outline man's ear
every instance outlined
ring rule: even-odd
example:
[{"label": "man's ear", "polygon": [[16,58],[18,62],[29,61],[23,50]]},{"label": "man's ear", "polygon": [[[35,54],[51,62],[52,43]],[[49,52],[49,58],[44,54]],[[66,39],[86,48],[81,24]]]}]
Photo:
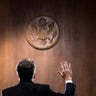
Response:
[{"label": "man's ear", "polygon": [[35,74],[33,74],[32,81],[36,80],[35,79]]},{"label": "man's ear", "polygon": [[33,76],[33,79],[35,79],[35,73]]}]

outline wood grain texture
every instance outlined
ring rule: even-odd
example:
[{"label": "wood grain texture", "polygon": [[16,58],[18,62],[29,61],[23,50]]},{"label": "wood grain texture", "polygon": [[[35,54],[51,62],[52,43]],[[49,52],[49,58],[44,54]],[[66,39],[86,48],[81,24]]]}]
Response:
[{"label": "wood grain texture", "polygon": [[[35,82],[50,84],[50,86],[54,91],[59,92],[57,91],[63,92],[64,88],[64,82],[58,74],[57,71],[60,70],[60,63],[63,59],[67,60],[72,63],[73,75],[73,80],[74,82],[77,86],[76,92],[76,96],[95,96],[96,94],[96,77],[95,73],[96,67],[96,43],[95,45],[96,39],[96,13],[95,9],[96,9],[94,2],[90,0],[69,0],[57,0],[6,0],[0,0],[0,91],[5,88],[15,85],[18,81],[18,77],[16,73],[16,65],[18,61],[25,57],[33,59],[36,63],[37,70],[36,73],[36,78]],[[58,23],[60,27],[60,30],[61,34],[60,39],[56,46],[48,50],[43,51],[37,50],[31,47],[27,42],[24,33],[24,29],[26,22],[27,22],[32,18],[37,16],[41,16],[42,15],[47,15],[53,17]]]}]

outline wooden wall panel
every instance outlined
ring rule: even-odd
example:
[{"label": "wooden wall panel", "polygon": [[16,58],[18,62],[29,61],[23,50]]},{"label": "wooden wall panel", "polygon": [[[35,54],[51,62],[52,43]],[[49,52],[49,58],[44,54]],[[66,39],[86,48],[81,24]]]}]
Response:
[{"label": "wooden wall panel", "polygon": [[[96,18],[95,20],[96,14],[95,10],[96,8],[94,3],[90,0],[62,0],[64,1],[58,0],[28,0],[30,1],[24,0],[19,0],[21,1],[16,0],[12,1],[13,0],[1,0],[0,3],[0,91],[5,88],[15,85],[18,81],[18,77],[15,71],[17,62],[25,57],[33,59],[36,63],[37,69],[35,82],[44,83],[50,84],[51,87],[54,91],[59,92],[57,91],[63,92],[64,85],[63,87],[64,82],[58,74],[57,71],[60,70],[60,64],[58,63],[64,59],[69,61],[72,62],[73,76],[73,80],[76,85],[77,85],[76,96],[95,96],[96,94],[96,77],[95,73],[96,65],[96,43],[95,45],[96,37]],[[45,15],[52,16],[58,23],[60,27],[60,30],[61,34],[60,39],[56,46],[48,50],[43,51],[37,50],[31,47],[27,42],[25,37],[24,32],[25,23],[31,18],[36,16],[40,16],[41,15]]]}]

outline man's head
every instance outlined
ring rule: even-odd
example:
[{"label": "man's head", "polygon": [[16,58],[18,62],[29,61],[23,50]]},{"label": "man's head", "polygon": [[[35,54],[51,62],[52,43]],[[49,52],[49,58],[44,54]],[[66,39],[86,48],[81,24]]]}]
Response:
[{"label": "man's head", "polygon": [[20,78],[20,80],[31,80],[34,74],[35,68],[34,61],[31,60],[27,58],[22,59],[18,64],[17,67],[17,71]]}]

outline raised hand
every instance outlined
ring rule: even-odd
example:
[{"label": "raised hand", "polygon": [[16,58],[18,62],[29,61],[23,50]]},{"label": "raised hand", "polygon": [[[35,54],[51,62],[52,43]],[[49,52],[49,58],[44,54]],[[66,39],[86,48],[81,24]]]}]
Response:
[{"label": "raised hand", "polygon": [[59,73],[61,76],[65,81],[68,80],[72,80],[72,74],[71,63],[70,63],[66,61],[62,61],[61,64],[60,62],[62,70],[60,71],[59,72]]}]

